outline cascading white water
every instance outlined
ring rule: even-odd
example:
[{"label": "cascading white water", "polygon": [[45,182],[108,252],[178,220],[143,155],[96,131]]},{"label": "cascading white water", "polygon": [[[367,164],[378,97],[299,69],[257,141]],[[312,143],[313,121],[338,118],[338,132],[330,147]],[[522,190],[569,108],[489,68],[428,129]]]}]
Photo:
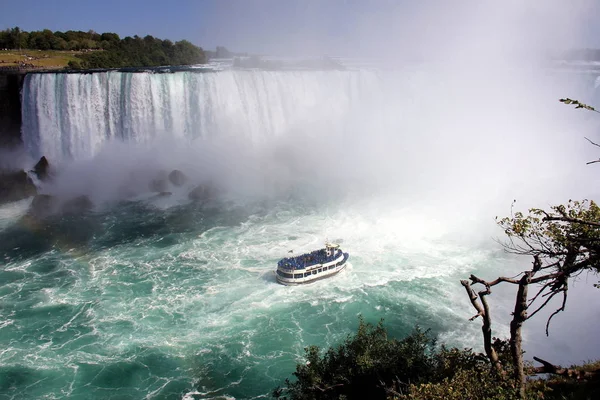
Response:
[{"label": "cascading white water", "polygon": [[376,73],[366,71],[308,72],[233,71],[200,73],[189,71],[163,74],[108,72],[88,74],[31,74],[27,76],[23,92],[23,140],[28,151],[35,157],[43,155],[56,162],[93,157],[108,140],[115,139],[142,143],[161,136],[192,139],[217,135],[241,135],[253,143],[266,141],[308,122],[318,120],[339,124],[343,116],[351,114],[359,99],[363,102],[381,93]]},{"label": "cascading white water", "polygon": [[[542,70],[427,65],[388,70],[364,69],[340,71],[284,71],[232,70],[216,72],[137,73],[111,72],[80,74],[28,74],[23,86],[23,141],[31,157],[46,156],[54,165],[97,158],[91,171],[107,171],[119,165],[114,175],[122,176],[143,164],[142,168],[200,170],[219,180],[226,178],[237,187],[251,179],[256,188],[260,182],[288,180],[322,183],[320,190],[333,178],[346,188],[382,188],[400,191],[404,199],[452,202],[467,204],[482,193],[504,205],[514,196],[531,196],[529,176],[535,176],[541,187],[534,193],[541,199],[549,199],[550,191],[562,193],[559,182],[571,182],[572,170],[581,168],[579,161],[593,150],[582,141],[573,141],[574,128],[586,135],[580,125],[582,118],[556,101],[560,96],[580,94],[582,85],[588,91],[591,83]],[[561,165],[554,163],[551,173],[547,162],[549,154],[560,154]],[[70,180],[90,184],[96,172]],[[112,142],[128,144],[126,151],[107,147]],[[147,143],[154,147],[148,154],[142,154]],[[101,184],[103,194],[111,191]],[[77,166],[77,175],[86,171]]]}]

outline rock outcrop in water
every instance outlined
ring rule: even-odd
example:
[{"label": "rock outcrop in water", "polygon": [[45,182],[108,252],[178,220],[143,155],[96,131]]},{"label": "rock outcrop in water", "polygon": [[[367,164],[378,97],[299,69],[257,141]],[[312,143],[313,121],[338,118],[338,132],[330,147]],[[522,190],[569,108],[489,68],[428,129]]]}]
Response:
[{"label": "rock outcrop in water", "polygon": [[[24,169],[19,171],[0,171],[0,204],[18,201],[28,197],[35,196],[37,193],[37,189],[32,179]],[[42,156],[38,162],[30,172],[36,175],[40,181],[44,181],[50,177],[50,165],[46,157]]]},{"label": "rock outcrop in water", "polygon": [[171,183],[172,184],[178,187],[181,186],[186,183],[187,179],[187,177],[182,171],[175,169],[177,170],[173,170],[168,176],[168,179]]},{"label": "rock outcrop in water", "polygon": [[88,196],[83,195],[72,198],[61,204],[61,200],[54,196],[46,194],[39,194],[34,197],[27,213],[27,218],[31,220],[42,220],[54,215],[69,215],[82,214],[89,211],[94,207],[93,203]]},{"label": "rock outcrop in water", "polygon": [[168,183],[168,177],[166,171],[160,171],[156,176],[156,177],[149,182],[148,187],[150,191],[157,192],[165,192],[169,190]]},{"label": "rock outcrop in water", "polygon": [[37,194],[37,189],[30,177],[22,170],[17,172],[0,172],[0,204],[17,201]]},{"label": "rock outcrop in water", "polygon": [[45,156],[42,156],[38,162],[34,167],[33,171],[38,177],[41,181],[42,181],[46,180],[49,176],[50,169],[50,165],[48,161]]},{"label": "rock outcrop in water", "polygon": [[46,218],[51,215],[56,211],[58,204],[57,199],[53,196],[46,194],[37,194],[34,198],[32,202],[28,211],[27,216],[37,219],[42,219]]}]

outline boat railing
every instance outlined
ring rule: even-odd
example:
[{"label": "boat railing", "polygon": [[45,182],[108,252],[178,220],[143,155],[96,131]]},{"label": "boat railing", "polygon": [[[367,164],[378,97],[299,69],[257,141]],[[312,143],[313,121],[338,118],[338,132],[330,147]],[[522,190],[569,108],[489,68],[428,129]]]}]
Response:
[{"label": "boat railing", "polygon": [[278,262],[278,267],[293,270],[304,269],[312,267],[329,263],[335,260],[339,257],[341,251],[336,252],[331,256],[325,255],[323,250],[318,250],[313,252],[301,255],[296,257],[284,258]]}]

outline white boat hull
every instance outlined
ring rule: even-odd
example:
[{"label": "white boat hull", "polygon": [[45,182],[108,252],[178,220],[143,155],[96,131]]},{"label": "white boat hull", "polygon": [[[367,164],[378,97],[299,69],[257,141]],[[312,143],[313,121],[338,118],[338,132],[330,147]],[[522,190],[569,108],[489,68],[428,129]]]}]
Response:
[{"label": "white boat hull", "polygon": [[306,284],[334,276],[346,268],[348,257],[347,253],[341,253],[338,257],[328,263],[313,265],[304,269],[297,269],[293,270],[289,269],[282,269],[278,268],[276,275],[277,282],[284,285],[299,285]]}]

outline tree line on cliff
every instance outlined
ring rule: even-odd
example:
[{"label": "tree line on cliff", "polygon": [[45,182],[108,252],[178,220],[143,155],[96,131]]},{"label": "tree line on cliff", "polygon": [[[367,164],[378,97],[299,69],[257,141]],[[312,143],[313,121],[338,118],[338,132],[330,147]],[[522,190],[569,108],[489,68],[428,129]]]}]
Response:
[{"label": "tree line on cliff", "polygon": [[0,31],[0,49],[66,50],[85,51],[76,55],[80,60],[70,62],[69,67],[73,69],[139,67],[146,67],[170,65],[183,65],[200,64],[206,62],[206,56],[203,49],[185,40],[178,41],[174,43],[168,39],[162,40],[149,35],[142,38],[138,36],[121,38],[115,33],[97,33],[92,30],[87,32],[79,31],[53,32],[48,29],[37,31],[26,32],[15,26],[15,28]]}]

